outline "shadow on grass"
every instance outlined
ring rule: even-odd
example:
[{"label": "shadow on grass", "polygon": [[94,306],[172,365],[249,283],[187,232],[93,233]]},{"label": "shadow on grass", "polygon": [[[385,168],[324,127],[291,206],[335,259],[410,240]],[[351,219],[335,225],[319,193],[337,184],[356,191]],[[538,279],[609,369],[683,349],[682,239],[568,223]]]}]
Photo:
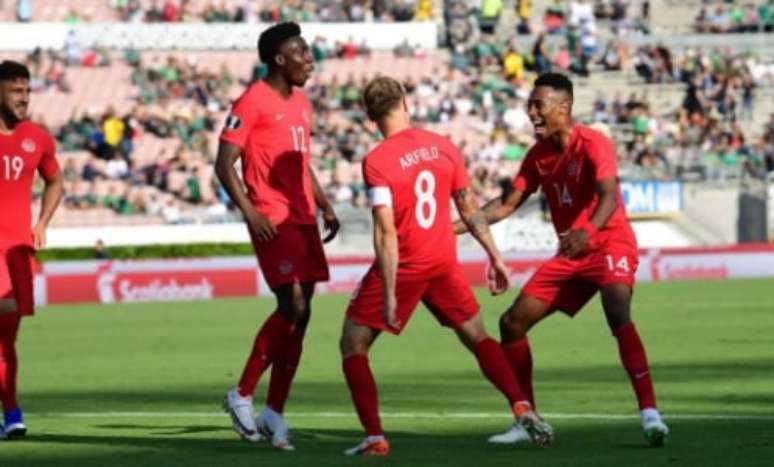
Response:
[{"label": "shadow on grass", "polygon": [[[24,441],[0,445],[0,458],[4,467],[31,466],[41,467],[142,466],[186,467],[223,465],[231,467],[264,465],[293,467],[302,466],[326,467],[370,464],[433,467],[539,465],[615,466],[728,465],[767,466],[774,452],[766,422],[678,421],[672,425],[673,435],[669,445],[661,449],[646,448],[637,422],[574,422],[560,421],[557,425],[557,440],[552,447],[541,449],[530,445],[506,446],[488,445],[485,440],[490,433],[484,422],[464,426],[456,419],[453,429],[444,425],[445,432],[432,431],[433,424],[403,422],[404,429],[388,432],[393,450],[388,459],[354,459],[343,456],[341,451],[357,442],[362,435],[358,430],[318,427],[293,430],[293,439],[299,449],[292,453],[280,452],[263,443],[245,443],[221,433],[222,428],[204,424],[170,424],[162,420],[157,423],[87,424],[81,425],[82,434],[50,430],[33,434]],[[200,435],[216,432],[218,437],[209,438]],[[124,436],[115,433],[127,430],[134,432]]]},{"label": "shadow on grass", "polygon": [[[85,388],[78,390],[62,390],[50,389],[43,391],[27,390],[22,393],[24,408],[31,413],[92,412],[96,406],[102,411],[170,411],[170,406],[181,410],[197,410],[216,411],[227,386],[225,381],[222,385],[208,384],[160,387],[128,388],[124,390],[98,390]],[[409,369],[405,373],[392,371],[382,375],[376,368],[376,373],[380,394],[385,407],[398,407],[402,410],[442,411],[447,410],[475,410],[479,401],[490,401],[500,397],[476,370],[438,369],[422,373]],[[675,384],[695,383],[696,394],[675,395],[676,400],[716,401],[768,406],[774,405],[774,396],[767,394],[744,394],[741,388],[745,381],[768,380],[774,385],[774,364],[767,358],[734,361],[698,362],[653,365],[653,373],[657,390]],[[560,400],[575,401],[582,394],[594,398],[594,394],[605,395],[614,384],[628,394],[628,380],[622,368],[615,364],[605,365],[537,368],[534,381],[539,388],[538,398],[543,401]],[[298,411],[298,407],[324,407],[326,411],[335,410],[351,411],[352,407],[344,381],[332,377],[330,381],[305,381],[302,368],[301,374],[293,389],[289,406],[291,411]],[[701,388],[713,383],[712,390],[727,388],[723,394],[708,395]],[[260,390],[265,390],[266,382],[262,380]],[[262,400],[259,394],[255,401]]]}]

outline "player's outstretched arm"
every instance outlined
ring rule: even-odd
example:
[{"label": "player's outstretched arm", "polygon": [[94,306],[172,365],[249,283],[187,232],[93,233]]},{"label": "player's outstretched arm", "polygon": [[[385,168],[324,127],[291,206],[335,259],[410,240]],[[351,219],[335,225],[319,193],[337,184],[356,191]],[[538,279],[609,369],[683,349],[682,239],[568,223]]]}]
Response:
[{"label": "player's outstretched arm", "polygon": [[39,218],[32,231],[33,237],[33,244],[36,249],[44,248],[46,241],[46,230],[52,217],[64,194],[64,184],[61,172],[57,172],[50,175],[45,175],[41,172],[45,184],[42,196],[41,207]]},{"label": "player's outstretched arm", "polygon": [[[522,191],[514,189],[497,198],[488,201],[481,209],[487,224],[490,225],[498,222],[507,217],[517,210],[528,198]],[[467,233],[469,229],[468,225],[461,219],[454,223],[455,234]]]},{"label": "player's outstretched arm", "polygon": [[325,229],[329,232],[323,240],[323,244],[332,240],[336,235],[340,227],[339,221],[331,204],[327,198],[316,176],[314,169],[313,169],[310,164],[308,168],[312,184],[315,201],[317,208],[323,212],[323,218]]},{"label": "player's outstretched arm", "polygon": [[392,328],[399,329],[400,325],[396,318],[396,311],[397,305],[395,291],[398,261],[398,242],[392,207],[382,205],[373,208],[374,232],[374,248],[381,274],[383,289],[383,313],[386,324]]},{"label": "player's outstretched arm", "polygon": [[571,230],[565,234],[560,236],[559,254],[568,257],[573,257],[581,253],[585,250],[588,240],[599,230],[605,226],[617,207],[618,182],[617,178],[612,177],[597,181],[595,188],[598,195],[599,201],[595,210],[588,222],[579,228]]},{"label": "player's outstretched arm", "polygon": [[489,258],[490,268],[487,273],[489,281],[490,290],[494,295],[506,290],[508,286],[508,270],[496,245],[489,229],[489,221],[484,211],[478,209],[473,195],[469,188],[464,188],[454,192],[453,197],[462,222],[463,222],[468,230],[485,250]]},{"label": "player's outstretched arm", "polygon": [[249,200],[236,171],[234,165],[241,155],[242,149],[237,145],[221,140],[219,146],[215,166],[215,172],[220,182],[228,194],[233,203],[240,209],[253,235],[260,241],[269,241],[277,232],[275,226],[264,216],[257,211]]}]

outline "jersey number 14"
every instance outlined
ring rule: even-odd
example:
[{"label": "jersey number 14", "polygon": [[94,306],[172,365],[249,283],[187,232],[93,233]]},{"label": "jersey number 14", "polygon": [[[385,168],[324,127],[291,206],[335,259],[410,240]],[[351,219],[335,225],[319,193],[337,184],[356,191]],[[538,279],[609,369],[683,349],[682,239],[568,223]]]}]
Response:
[{"label": "jersey number 14", "polygon": [[560,206],[573,206],[573,200],[571,196],[566,183],[561,184],[557,182],[554,182],[554,187],[556,191],[557,199],[559,202]]}]

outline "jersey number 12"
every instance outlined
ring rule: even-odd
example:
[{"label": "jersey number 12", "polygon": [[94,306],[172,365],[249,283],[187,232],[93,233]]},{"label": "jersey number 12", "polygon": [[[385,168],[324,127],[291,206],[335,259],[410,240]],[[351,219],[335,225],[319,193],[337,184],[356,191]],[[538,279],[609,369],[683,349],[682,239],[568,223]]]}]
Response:
[{"label": "jersey number 12", "polygon": [[306,135],[303,126],[291,126],[290,129],[293,141],[295,151],[302,152],[307,152],[306,141]]}]

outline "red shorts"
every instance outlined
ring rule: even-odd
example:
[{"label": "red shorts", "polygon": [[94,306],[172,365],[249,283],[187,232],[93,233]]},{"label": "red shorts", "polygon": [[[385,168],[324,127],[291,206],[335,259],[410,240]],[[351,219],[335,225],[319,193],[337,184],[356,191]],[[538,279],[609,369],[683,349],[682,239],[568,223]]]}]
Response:
[{"label": "red shorts", "polygon": [[265,242],[257,241],[254,237],[252,242],[261,269],[267,283],[272,290],[286,284],[294,283],[327,281],[329,277],[329,271],[320,236],[319,231],[316,225],[297,225],[288,224],[277,227],[278,233],[272,240]]},{"label": "red shorts", "polygon": [[578,258],[570,259],[563,257],[554,257],[542,265],[524,286],[521,293],[541,300],[549,304],[549,311],[560,310],[573,317],[593,296],[601,287],[616,283],[623,283],[633,288],[639,260],[638,253],[630,247],[618,247],[611,245]]},{"label": "red shorts", "polygon": [[396,317],[400,326],[399,332],[389,328],[383,320],[383,288],[378,265],[374,264],[365,275],[352,297],[345,316],[357,324],[398,334],[404,329],[420,300],[425,304],[441,325],[456,329],[479,313],[479,306],[471,288],[457,264],[447,273],[429,278],[402,275],[399,270],[396,282],[396,296],[397,304]]},{"label": "red shorts", "polygon": [[0,248],[0,299],[15,299],[18,313],[31,316],[34,312],[34,303],[33,282],[35,266],[34,259],[34,250],[29,245],[17,245]]}]

